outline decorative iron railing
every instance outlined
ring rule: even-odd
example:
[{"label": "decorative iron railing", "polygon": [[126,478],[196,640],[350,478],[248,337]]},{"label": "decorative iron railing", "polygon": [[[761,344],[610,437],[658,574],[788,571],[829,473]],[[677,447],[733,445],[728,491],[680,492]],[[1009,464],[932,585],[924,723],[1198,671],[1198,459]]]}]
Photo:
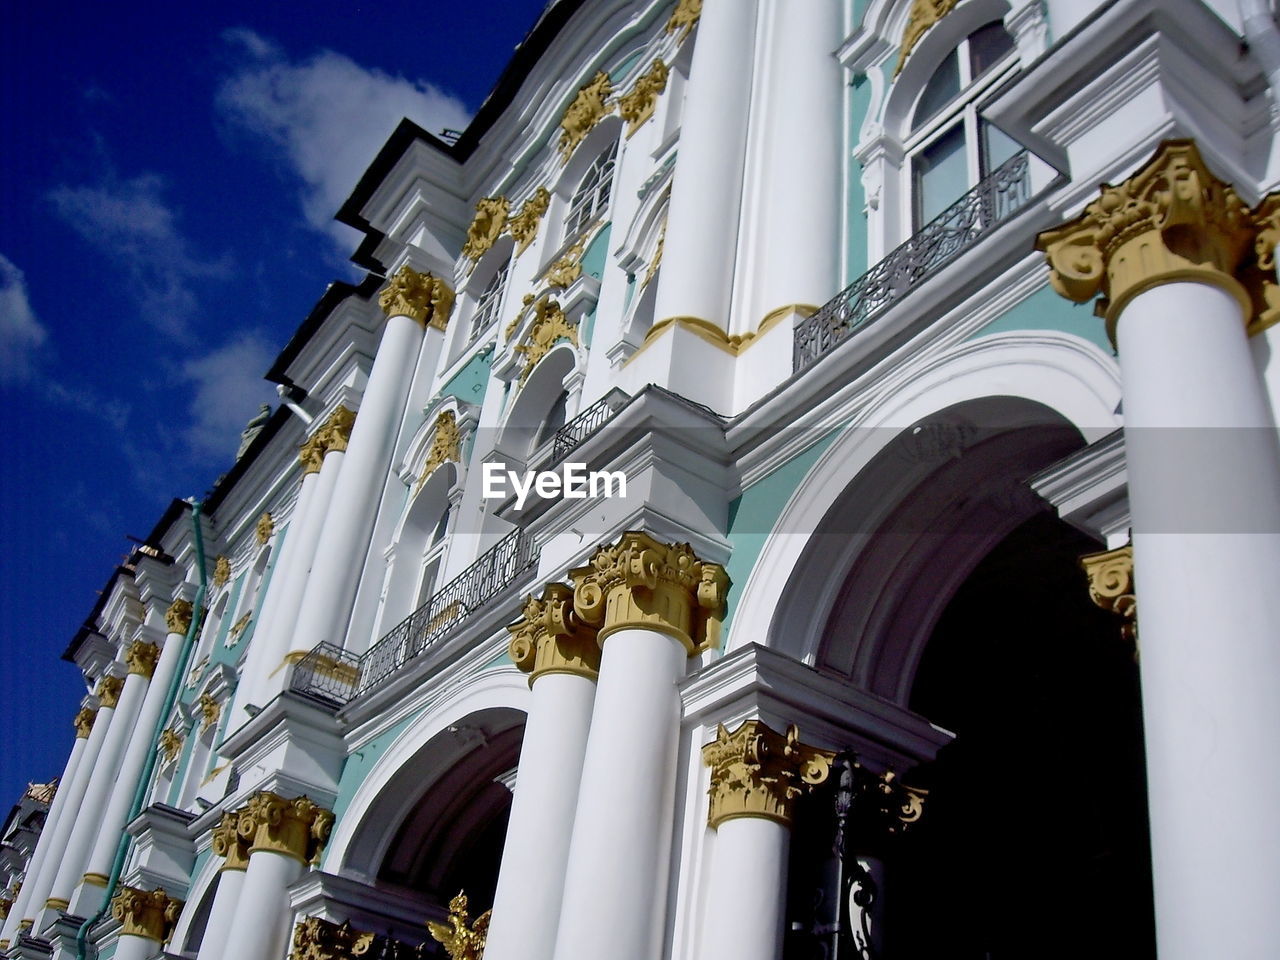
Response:
[{"label": "decorative iron railing", "polygon": [[551,454],[547,464],[548,468],[563,461],[570,453],[607,423],[630,398],[624,391],[615,388],[595,403],[569,421],[554,434],[551,444]]},{"label": "decorative iron railing", "polygon": [[793,372],[800,372],[863,328],[916,286],[1010,218],[1031,199],[1029,154],[1024,150],[1006,161],[966,194],[884,258],[814,314],[796,323],[794,334]]},{"label": "decorative iron railing", "polygon": [[515,529],[361,655],[357,656],[327,642],[319,644],[295,665],[291,682],[292,691],[341,706],[372,691],[392,678],[407,664],[456,629],[506,589],[537,562],[538,551],[532,537]]}]

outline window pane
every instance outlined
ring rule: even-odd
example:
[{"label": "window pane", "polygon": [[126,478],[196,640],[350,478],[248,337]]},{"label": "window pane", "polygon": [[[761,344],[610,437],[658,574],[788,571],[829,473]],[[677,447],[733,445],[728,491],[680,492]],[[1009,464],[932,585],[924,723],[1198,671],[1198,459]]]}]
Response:
[{"label": "window pane", "polygon": [[942,62],[926,85],[917,105],[912,127],[913,130],[921,126],[936,114],[960,92],[960,79],[957,53],[953,50]]},{"label": "window pane", "polygon": [[995,126],[983,119],[981,126],[983,135],[982,146],[982,174],[985,176],[1016,154],[1021,148],[1019,143],[1008,136]]},{"label": "window pane", "polygon": [[963,195],[968,188],[968,174],[963,125],[957,124],[919,153],[915,159],[915,193],[918,228],[930,221]]},{"label": "window pane", "polygon": [[567,411],[568,391],[562,391],[553,404],[541,426],[534,446],[535,450],[551,439],[555,432],[565,425],[567,418]]},{"label": "window pane", "polygon": [[969,36],[969,49],[971,77],[977,79],[1014,49],[1014,41],[1001,22],[995,21],[980,28]]}]

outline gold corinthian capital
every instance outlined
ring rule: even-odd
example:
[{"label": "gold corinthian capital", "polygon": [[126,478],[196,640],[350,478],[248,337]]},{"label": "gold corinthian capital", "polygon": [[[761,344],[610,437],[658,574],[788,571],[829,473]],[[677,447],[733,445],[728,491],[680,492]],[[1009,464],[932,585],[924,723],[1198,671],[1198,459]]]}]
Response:
[{"label": "gold corinthian capital", "polygon": [[716,739],[702,748],[703,762],[711,768],[708,822],[713,829],[731,818],[748,817],[770,819],[788,826],[791,822],[795,800],[829,778],[834,753],[800,744],[797,726],[790,724],[785,735],[780,735],[758,720],[747,720],[731,734],[722,724],[718,726]]},{"label": "gold corinthian capital", "polygon": [[214,855],[224,858],[224,863],[220,870],[233,871],[247,869],[249,852],[249,838],[241,836],[238,829],[239,812],[224,812],[221,821],[211,831],[211,847]]},{"label": "gold corinthian capital", "polygon": [[165,617],[168,631],[173,634],[185,634],[190,627],[193,614],[193,608],[191,603],[184,599],[178,599],[173,601],[166,611]]},{"label": "gold corinthian capital", "polygon": [[420,273],[406,264],[391,278],[380,294],[378,301],[381,308],[387,316],[405,315],[423,324],[445,330],[454,301],[454,291],[442,280],[429,273]]},{"label": "gold corinthian capital", "polygon": [[1101,186],[1101,194],[1075,221],[1039,234],[1035,247],[1046,254],[1053,288],[1065,298],[1081,304],[1102,293],[1094,311],[1106,319],[1108,333],[1114,345],[1117,320],[1128,302],[1146,290],[1168,282],[1193,281],[1221,287],[1236,299],[1251,329],[1260,329],[1280,319],[1280,289],[1274,281],[1274,250],[1280,234],[1280,197],[1272,195],[1251,211],[1232,188],[1209,171],[1192,140],[1171,140],[1163,142],[1150,162],[1124,183]]},{"label": "gold corinthian capital", "polygon": [[598,675],[600,655],[596,628],[583,622],[575,613],[573,607],[573,588],[560,582],[545,585],[540,598],[527,597],[522,608],[523,619],[507,628],[512,635],[509,648],[511,658],[519,669],[530,674],[530,686],[543,675],[555,673],[575,674],[594,681]]},{"label": "gold corinthian capital", "polygon": [[598,547],[588,566],[569,571],[574,585],[574,612],[585,623],[598,628],[600,644],[615,630],[640,627],[665,633],[681,641],[690,655],[717,645],[730,581],[722,566],[700,560],[688,544],[665,544],[642,532],[628,530],[615,545]]},{"label": "gold corinthian capital", "polygon": [[137,638],[125,648],[125,663],[129,674],[138,675],[150,679],[154,673],[160,651],[158,645]]},{"label": "gold corinthian capital", "polygon": [[247,805],[237,812],[237,833],[249,844],[249,854],[262,850],[286,855],[295,858],[305,865],[317,863],[327,841],[334,821],[333,814],[304,796],[292,799],[287,799],[269,791],[261,791],[251,797]]},{"label": "gold corinthian capital", "polygon": [[123,886],[113,899],[111,908],[113,917],[122,924],[120,931],[122,935],[141,936],[161,943],[168,942],[183,906],[183,901],[169,897],[163,890],[146,891],[135,887]]}]

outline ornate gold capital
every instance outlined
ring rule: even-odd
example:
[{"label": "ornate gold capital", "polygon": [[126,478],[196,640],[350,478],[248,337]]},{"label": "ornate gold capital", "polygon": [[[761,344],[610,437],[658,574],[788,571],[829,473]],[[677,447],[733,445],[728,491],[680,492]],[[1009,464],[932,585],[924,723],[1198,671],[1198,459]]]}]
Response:
[{"label": "ornate gold capital", "polygon": [[221,869],[229,871],[245,870],[248,864],[249,850],[248,838],[241,836],[238,829],[239,817],[238,812],[224,812],[221,821],[211,831],[211,848],[215,855],[224,858],[225,862]]},{"label": "ornate gold capital", "polygon": [[177,599],[167,608],[165,616],[167,628],[170,633],[184,635],[190,627],[193,611],[192,603],[183,599]]},{"label": "ornate gold capital", "polygon": [[[348,921],[338,924],[317,917],[305,917],[295,925],[290,960],[343,960],[368,955],[373,956],[372,950],[379,938],[373,933],[353,929]],[[379,956],[396,956],[393,952],[375,954]]]},{"label": "ornate gold capital", "polygon": [[436,418],[432,443],[425,460],[423,470],[417,485],[420,488],[434,471],[445,462],[461,462],[461,436],[453,410],[443,410]]},{"label": "ornate gold capital", "polygon": [[583,622],[573,611],[573,588],[561,583],[549,583],[544,587],[540,600],[528,595],[523,605],[521,621],[507,627],[512,636],[509,646],[509,655],[519,669],[530,674],[530,687],[544,674],[567,673],[582,676],[594,681],[598,676],[600,653],[596,628]]},{"label": "ornate gold capital", "polygon": [[299,448],[299,460],[302,466],[304,475],[319,472],[322,466],[325,450],[317,435],[313,435],[301,444]]},{"label": "ornate gold capital", "polygon": [[248,842],[250,854],[260,850],[278,853],[293,857],[305,865],[317,863],[329,836],[334,819],[333,814],[304,796],[288,800],[272,792],[262,791],[252,796],[247,805],[237,813],[237,831]]},{"label": "ornate gold capital", "polygon": [[548,208],[550,196],[549,191],[543,186],[539,186],[525,202],[517,213],[507,220],[507,229],[516,242],[515,254],[518,258],[535,238],[540,221]]},{"label": "ornate gold capital", "polygon": [[390,280],[379,296],[379,305],[387,316],[405,315],[420,323],[445,330],[453,305],[454,295],[450,287],[441,279],[429,273],[420,273],[405,264]]},{"label": "ornate gold capital", "polygon": [[559,144],[562,161],[567,161],[576,148],[593,128],[609,111],[608,99],[612,91],[611,81],[606,71],[599,71],[590,81],[581,88],[573,101],[566,110],[560,125],[562,131]]},{"label": "ornate gold capital", "polygon": [[275,522],[270,512],[264,512],[259,518],[255,527],[255,534],[259,545],[264,545],[269,541],[275,530]]},{"label": "ornate gold capital", "polygon": [[171,898],[162,890],[145,891],[136,887],[122,886],[112,901],[112,916],[122,924],[119,934],[143,937],[162,943],[167,942],[172,933],[184,902]]},{"label": "ornate gold capital", "polygon": [[77,739],[84,739],[89,736],[96,718],[96,711],[88,708],[82,708],[76,715],[73,721],[75,727]]},{"label": "ornate gold capital", "polygon": [[600,644],[615,630],[631,628],[649,629],[667,633],[683,643],[691,656],[703,649],[717,645],[730,581],[722,566],[700,560],[688,544],[665,544],[640,531],[627,531],[616,545],[598,547],[588,566],[569,571],[574,584],[574,611],[586,623],[598,627]]},{"label": "ornate gold capital", "polygon": [[345,452],[356,420],[356,414],[348,408],[342,405],[338,405],[326,420],[316,435],[323,445],[323,453],[336,452]]},{"label": "ornate gold capital", "polygon": [[138,639],[133,641],[125,649],[125,661],[128,673],[145,677],[149,679],[153,676],[160,651],[158,645]]},{"label": "ornate gold capital", "polygon": [[[1273,271],[1269,279],[1259,265],[1269,261],[1279,232],[1274,223],[1278,204],[1269,198],[1251,214],[1232,187],[1215,178],[1205,165],[1192,140],[1166,140],[1146,166],[1123,184],[1102,186],[1100,198],[1089,205],[1076,221],[1038,235],[1036,247],[1047,255],[1054,290],[1076,303],[1103,294],[1094,311],[1105,318],[1113,344],[1117,319],[1130,299],[1155,286],[1174,281],[1193,281],[1219,286],[1237,298],[1247,323],[1278,298]],[[1262,322],[1272,322],[1265,313]]]},{"label": "ornate gold capital", "polygon": [[790,826],[795,799],[828,779],[835,753],[801,745],[796,725],[789,725],[785,736],[779,735],[759,720],[747,720],[731,735],[722,723],[718,726],[716,739],[702,748],[703,762],[711,768],[708,824],[714,829],[728,819],[739,817],[765,818]]},{"label": "ornate gold capital", "polygon": [[1127,641],[1137,642],[1137,609],[1133,575],[1133,559],[1132,546],[1127,544],[1116,549],[1087,555],[1080,558],[1080,563],[1088,578],[1090,599],[1100,608],[1116,613],[1126,619],[1121,633]]},{"label": "ornate gold capital", "polygon": [[666,88],[669,73],[667,65],[660,59],[655,59],[649,69],[637,79],[631,90],[618,100],[619,114],[627,124],[626,138],[630,138],[653,114],[659,96]]},{"label": "ornate gold capital", "polygon": [[202,718],[201,730],[205,731],[217,725],[222,707],[220,702],[207,693],[202,693],[196,702]]},{"label": "ornate gold capital", "polygon": [[508,198],[501,196],[482,197],[476,204],[474,218],[468,229],[467,238],[461,251],[463,256],[474,261],[479,259],[496,243],[506,225],[509,206]]},{"label": "ornate gold capital", "polygon": [[514,348],[516,353],[523,355],[524,364],[518,381],[523,385],[536,366],[562,338],[578,346],[577,327],[569,324],[558,302],[550,298],[544,298],[534,306],[535,318],[521,342]]},{"label": "ornate gold capital", "polygon": [[218,588],[222,586],[230,579],[231,573],[231,566],[229,558],[224,555],[219,555],[215,560],[214,572],[212,580],[214,588]]},{"label": "ornate gold capital", "polygon": [[472,924],[469,917],[467,896],[462,891],[450,901],[448,921],[444,924],[428,920],[428,929],[433,939],[442,944],[451,960],[482,960],[492,911],[485,911]]},{"label": "ornate gold capital", "polygon": [[118,677],[107,675],[100,679],[97,690],[97,694],[102,708],[114,709],[117,705],[124,681]]},{"label": "ornate gold capital", "polygon": [[678,42],[683,42],[688,36],[699,21],[702,7],[702,0],[678,0],[677,4],[665,26],[665,33],[669,34],[679,32]]}]

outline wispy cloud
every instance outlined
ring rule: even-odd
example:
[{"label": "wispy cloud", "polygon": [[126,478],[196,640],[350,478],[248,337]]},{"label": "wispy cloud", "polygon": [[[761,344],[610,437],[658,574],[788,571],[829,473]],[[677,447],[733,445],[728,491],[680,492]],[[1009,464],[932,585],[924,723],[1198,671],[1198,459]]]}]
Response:
[{"label": "wispy cloud", "polygon": [[190,408],[190,424],[185,433],[194,459],[212,462],[229,463],[236,450],[242,429],[258,411],[260,405],[273,399],[272,391],[262,376],[269,366],[273,355],[265,339],[257,333],[243,333],[202,357],[188,361],[182,366],[181,375],[193,391]]},{"label": "wispy cloud", "polygon": [[31,305],[24,272],[5,256],[0,255],[0,385],[25,381],[35,373],[38,353],[49,335]]},{"label": "wispy cloud", "polygon": [[178,216],[165,200],[163,181],[155,175],[146,174],[125,181],[110,178],[99,186],[58,186],[48,196],[57,214],[84,239],[128,272],[129,288],[134,292],[144,321],[166,335],[183,342],[191,341],[191,326],[200,305],[192,283],[205,279],[229,277],[232,269],[228,257],[211,260],[198,257],[178,226]]},{"label": "wispy cloud", "polygon": [[306,60],[291,61],[275,44],[248,29],[234,29],[223,35],[245,60],[222,84],[216,101],[220,114],[234,126],[260,137],[277,151],[277,158],[301,183],[300,199],[308,223],[332,237],[344,255],[352,249],[354,232],[331,220],[373,157],[404,116],[432,131],[464,128],[470,118],[461,101],[431,84],[365,68],[343,55],[324,50]]}]

